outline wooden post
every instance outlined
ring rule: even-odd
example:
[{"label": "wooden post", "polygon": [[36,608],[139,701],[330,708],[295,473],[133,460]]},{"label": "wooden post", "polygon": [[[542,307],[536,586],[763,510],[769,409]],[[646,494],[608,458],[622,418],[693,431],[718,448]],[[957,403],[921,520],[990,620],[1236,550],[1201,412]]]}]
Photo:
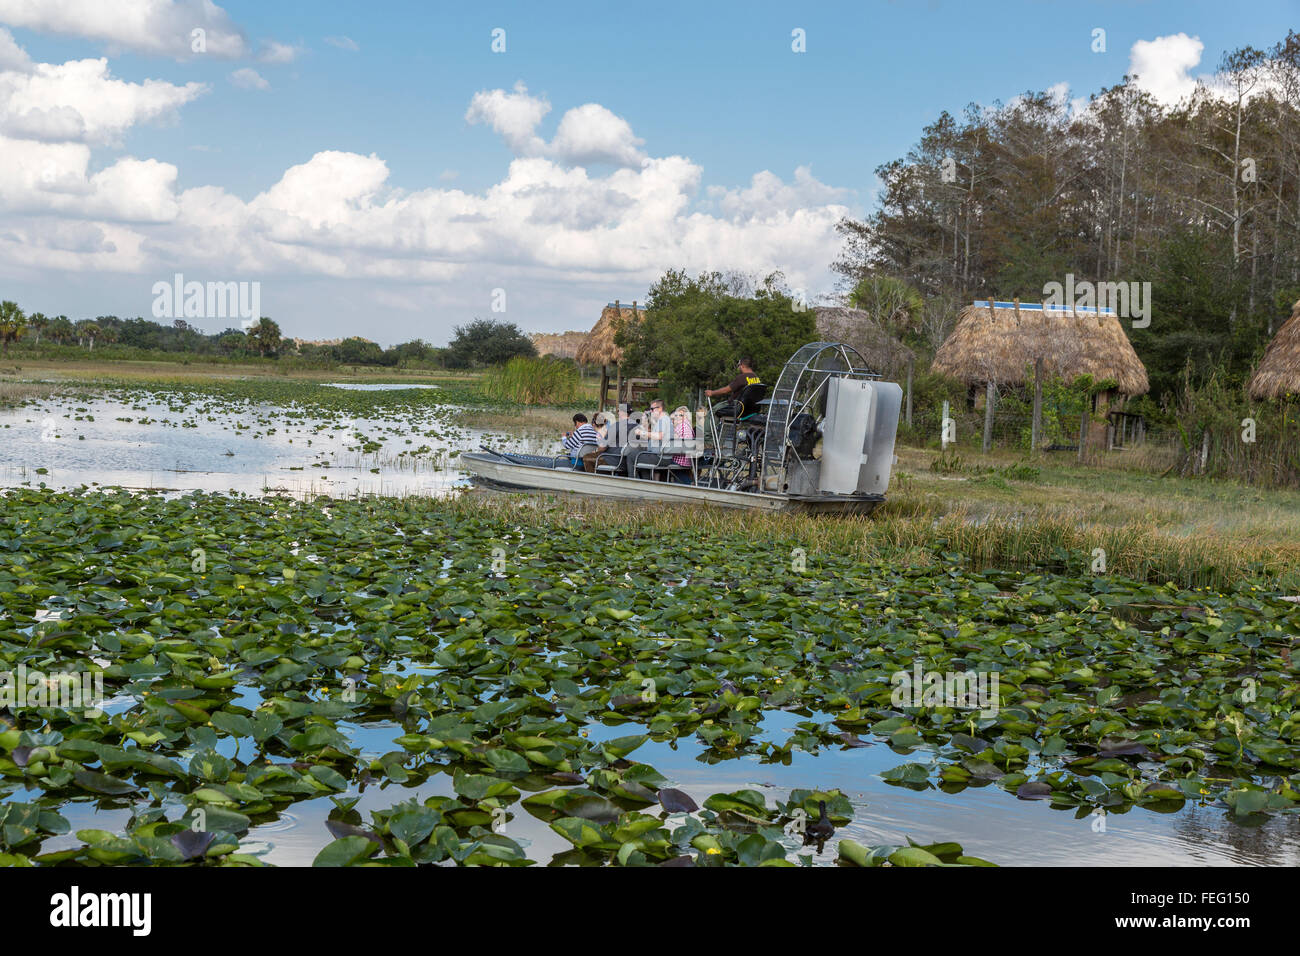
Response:
[{"label": "wooden post", "polygon": [[1200,456],[1200,464],[1199,473],[1203,475],[1206,470],[1208,461],[1210,434],[1209,428],[1203,431],[1202,446]]},{"label": "wooden post", "polygon": [[946,450],[948,443],[948,432],[947,425],[950,413],[949,402],[945,400],[942,405],[941,422],[941,451]]},{"label": "wooden post", "polygon": [[986,384],[986,402],[983,441],[983,453],[988,454],[991,448],[993,428],[993,417],[997,394],[995,384],[991,381]]},{"label": "wooden post", "polygon": [[617,374],[616,391],[615,408],[624,401],[623,394],[623,385],[624,381],[621,363],[615,367]]},{"label": "wooden post", "polygon": [[1037,451],[1043,442],[1042,427],[1042,389],[1043,361],[1041,357],[1035,359],[1034,370],[1034,387],[1031,435],[1031,451]]},{"label": "wooden post", "polygon": [[908,362],[906,381],[906,413],[905,418],[906,424],[909,428],[912,426],[913,392],[912,393],[913,381],[914,358],[910,358]]},{"label": "wooden post", "polygon": [[599,411],[604,412],[606,404],[608,379],[608,374],[607,365],[602,364],[599,391],[600,395],[599,400]]},{"label": "wooden post", "polygon": [[1079,463],[1083,463],[1085,459],[1089,420],[1088,400],[1085,396],[1085,407],[1081,416],[1081,423],[1079,439],[1078,456]]}]

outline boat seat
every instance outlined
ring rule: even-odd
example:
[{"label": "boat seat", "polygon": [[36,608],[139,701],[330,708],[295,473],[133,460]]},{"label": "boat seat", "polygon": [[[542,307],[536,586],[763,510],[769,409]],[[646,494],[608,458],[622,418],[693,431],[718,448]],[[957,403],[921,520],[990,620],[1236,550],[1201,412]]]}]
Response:
[{"label": "boat seat", "polygon": [[[679,447],[655,452],[648,452],[638,457],[636,463],[637,477],[645,477],[649,480],[654,480],[659,473],[683,472],[691,472],[690,466],[683,466],[673,460],[677,456],[683,454],[683,450]],[[642,472],[648,472],[648,475],[643,476]]]},{"label": "boat seat", "polygon": [[600,454],[596,460],[595,473],[617,475],[623,470],[627,457],[627,447],[615,449],[610,449]]},{"label": "boat seat", "polygon": [[571,469],[581,471],[585,468],[583,460],[586,455],[599,451],[599,446],[589,443],[581,446],[567,458],[576,458],[576,464],[570,463]]}]

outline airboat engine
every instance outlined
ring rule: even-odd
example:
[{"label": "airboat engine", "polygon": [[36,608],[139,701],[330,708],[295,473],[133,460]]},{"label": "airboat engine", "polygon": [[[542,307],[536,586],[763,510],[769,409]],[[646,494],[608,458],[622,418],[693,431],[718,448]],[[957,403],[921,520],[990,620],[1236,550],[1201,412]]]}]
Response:
[{"label": "airboat engine", "polygon": [[884,494],[888,487],[892,467],[894,446],[903,391],[898,383],[835,378],[827,381],[828,399],[818,488],[823,492],[835,494]]},{"label": "airboat engine", "polygon": [[882,381],[856,350],[844,344],[820,342],[803,346],[785,365],[769,402],[763,451],[761,490],[803,498],[828,500],[839,497],[883,496],[889,485],[894,455],[894,446],[903,392],[897,383]]}]

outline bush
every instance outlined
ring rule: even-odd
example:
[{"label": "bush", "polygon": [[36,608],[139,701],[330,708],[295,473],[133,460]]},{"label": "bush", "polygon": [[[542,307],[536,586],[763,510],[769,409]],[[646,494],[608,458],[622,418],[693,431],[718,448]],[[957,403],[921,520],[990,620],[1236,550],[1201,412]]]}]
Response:
[{"label": "bush", "polygon": [[580,382],[577,368],[571,363],[548,356],[533,358],[520,356],[510,359],[505,365],[489,370],[483,385],[483,391],[491,399],[519,404],[566,404],[576,400],[580,393]]}]

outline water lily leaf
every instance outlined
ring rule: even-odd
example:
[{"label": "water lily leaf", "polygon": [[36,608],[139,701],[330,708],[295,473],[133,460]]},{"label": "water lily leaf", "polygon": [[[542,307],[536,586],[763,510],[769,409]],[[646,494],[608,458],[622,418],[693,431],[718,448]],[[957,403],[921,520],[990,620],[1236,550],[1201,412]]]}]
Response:
[{"label": "water lily leaf", "polygon": [[911,867],[941,865],[942,861],[931,853],[918,847],[907,847],[896,850],[888,858],[890,865],[902,867]]},{"label": "water lily leaf", "polygon": [[1049,784],[1038,781],[1032,781],[1021,784],[1016,790],[1017,798],[1028,800],[1046,799],[1051,797],[1054,791]]},{"label": "water lily leaf", "polygon": [[663,808],[670,813],[681,812],[693,813],[699,809],[695,801],[687,794],[680,790],[672,788],[663,788],[658,791],[658,799]]},{"label": "water lily leaf", "polygon": [[345,867],[362,863],[379,851],[379,846],[367,837],[353,835],[334,840],[320,851],[313,861],[313,867]]},{"label": "water lily leaf", "polygon": [[119,795],[136,792],[137,787],[129,782],[100,772],[82,769],[74,772],[74,778],[77,784],[87,790],[97,793],[112,795]]}]

